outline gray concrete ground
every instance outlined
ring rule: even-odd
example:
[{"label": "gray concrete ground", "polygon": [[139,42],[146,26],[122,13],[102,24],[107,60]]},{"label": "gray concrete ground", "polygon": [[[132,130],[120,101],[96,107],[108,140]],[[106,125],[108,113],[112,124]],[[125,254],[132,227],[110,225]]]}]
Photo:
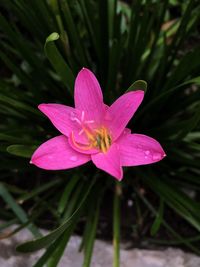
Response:
[{"label": "gray concrete ground", "polygon": [[[194,255],[189,253],[184,253],[182,250],[169,248],[161,251],[151,251],[134,249],[132,250],[121,250],[121,267],[200,267],[200,258]],[[27,230],[22,230],[21,232],[14,236],[8,239],[4,239],[0,241],[0,267],[32,267],[42,253],[43,251],[38,252],[33,254],[22,254],[16,253],[15,249],[16,245],[24,241],[32,238]],[[59,267],[81,267],[82,258],[83,258],[82,254],[77,251],[80,243],[80,238],[74,235],[71,239],[63,257],[60,263],[59,262]],[[97,240],[95,246],[91,267],[112,267],[112,245],[101,241]]]}]

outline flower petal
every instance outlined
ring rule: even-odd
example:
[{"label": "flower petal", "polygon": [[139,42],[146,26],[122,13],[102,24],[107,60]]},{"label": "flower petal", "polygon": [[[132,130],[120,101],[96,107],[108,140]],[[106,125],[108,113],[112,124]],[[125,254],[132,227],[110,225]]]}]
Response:
[{"label": "flower petal", "polygon": [[133,166],[149,164],[154,163],[161,160],[166,156],[164,151],[159,143],[154,139],[148,136],[139,134],[126,134],[122,136],[116,141],[119,146],[121,161],[122,166]]},{"label": "flower petal", "polygon": [[82,129],[75,119],[76,118],[77,119],[81,117],[81,111],[77,110],[74,108],[60,104],[40,104],[38,107],[50,120],[55,127],[63,134],[68,137],[73,130],[75,137],[76,141],[81,143],[86,144],[88,143],[88,139],[84,135],[80,135],[79,133]]},{"label": "flower petal", "polygon": [[119,147],[115,144],[113,144],[107,152],[108,153],[100,153],[91,155],[92,160],[96,167],[103,170],[113,176],[118,180],[121,180],[123,177],[123,172],[122,167],[120,161],[120,156],[118,148]]},{"label": "flower petal", "polygon": [[142,101],[144,96],[144,92],[140,90],[136,91],[134,91],[126,93],[120,97],[111,105],[107,111],[105,118],[105,123],[110,130],[112,135],[113,140],[116,140],[120,135],[128,123],[131,118],[134,114]]},{"label": "flower petal", "polygon": [[75,107],[81,111],[85,111],[85,112],[87,116],[90,120],[101,121],[105,111],[105,108],[103,102],[103,97],[101,89],[99,84],[96,78],[93,73],[89,70],[85,68],[83,68],[78,74],[75,83],[75,96],[74,94],[75,102]]},{"label": "flower petal", "polygon": [[83,164],[91,160],[91,156],[84,154],[82,154],[72,149],[68,142],[68,138],[62,135],[53,138],[44,143],[36,150],[32,156],[31,160],[31,164],[32,163],[39,167],[43,169],[50,170],[58,170],[72,168]]}]

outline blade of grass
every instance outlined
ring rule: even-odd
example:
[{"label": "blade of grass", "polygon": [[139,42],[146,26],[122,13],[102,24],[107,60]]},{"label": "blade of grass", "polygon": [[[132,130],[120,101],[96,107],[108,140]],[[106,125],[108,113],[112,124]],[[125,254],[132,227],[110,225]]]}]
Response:
[{"label": "blade of grass", "polygon": [[[5,186],[1,183],[0,184],[0,194],[1,196],[4,200],[9,206],[15,214],[18,219],[23,223],[25,223],[29,221],[28,217],[25,212],[17,203],[7,190]],[[41,236],[39,230],[31,223],[32,224],[28,225],[28,228],[35,237],[37,237]]]},{"label": "blade of grass", "polygon": [[93,180],[90,185],[89,185],[87,190],[78,207],[70,217],[64,221],[62,225],[53,231],[49,234],[41,238],[36,239],[36,240],[25,242],[26,243],[19,245],[16,249],[18,250],[16,251],[27,253],[27,252],[31,252],[42,249],[50,244],[56,239],[61,236],[64,232],[74,221],[80,213],[82,209],[82,207],[86,200],[89,193],[95,182],[95,180]]},{"label": "blade of grass", "polygon": [[113,244],[114,254],[113,263],[113,267],[120,267],[120,199],[122,192],[121,186],[118,181],[117,183],[116,181],[115,188],[114,198],[113,207]]},{"label": "blade of grass", "polygon": [[55,41],[59,39],[59,34],[55,32],[54,32],[47,37],[44,48],[46,54],[49,60],[56,71],[60,76],[60,77],[65,85],[67,86],[71,95],[73,95],[74,77],[72,70],[70,68],[66,62],[61,55],[56,46],[54,43]]},{"label": "blade of grass", "polygon": [[[162,220],[162,225],[178,240],[182,243],[184,244],[193,251],[198,254],[200,254],[200,250],[196,247],[191,244],[188,240],[184,238],[180,235],[167,223],[165,219]],[[134,186],[134,191],[136,192],[143,202],[148,208],[152,213],[155,216],[159,215],[158,214],[158,213],[153,206],[144,195],[142,195]]]}]

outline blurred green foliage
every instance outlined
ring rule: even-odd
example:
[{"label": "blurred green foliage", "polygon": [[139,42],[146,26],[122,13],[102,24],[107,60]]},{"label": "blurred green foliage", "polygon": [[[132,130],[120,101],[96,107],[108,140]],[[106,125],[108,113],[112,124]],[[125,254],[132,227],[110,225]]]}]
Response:
[{"label": "blurred green foliage", "polygon": [[[129,236],[140,240],[138,246],[144,241],[149,245],[155,242],[168,245],[184,245],[199,254],[200,252],[195,243],[200,240],[200,205],[198,194],[200,187],[200,89],[200,50],[199,39],[200,3],[196,0],[183,1],[155,0],[144,1],[138,0],[125,2],[117,0],[36,0],[32,1],[18,0],[1,0],[0,5],[1,9],[0,20],[0,75],[0,112],[1,116],[0,133],[1,146],[0,165],[1,174],[0,195],[3,201],[0,216],[6,222],[0,226],[1,231],[16,223],[20,225],[11,235],[26,226],[37,238],[40,234],[36,225],[56,229],[46,236],[21,245],[17,250],[27,252],[46,247],[46,251],[34,267],[44,266],[47,261],[50,267],[57,266],[71,235],[80,223],[84,220],[82,246],[85,256],[83,267],[90,266],[93,246],[98,226],[102,219],[102,211],[111,206],[106,203],[114,199],[113,233],[115,241],[119,242],[120,206],[130,200],[134,201],[130,211],[134,215]],[[56,102],[73,106],[73,86],[76,75],[83,66],[93,70],[100,82],[105,98],[105,103],[110,104],[130,87],[140,84],[146,90],[144,102],[129,126],[135,132],[147,134],[159,140],[167,154],[166,159],[154,165],[126,169],[124,179],[121,185],[122,195],[111,197],[115,194],[113,178],[99,171],[89,164],[72,170],[53,172],[42,171],[28,163],[34,148],[57,133],[53,126],[37,109],[37,104]],[[190,230],[184,234],[175,223],[180,221]],[[134,82],[141,79],[147,81],[148,89],[142,81]],[[118,255],[119,246],[115,245],[115,255]],[[164,237],[158,233],[165,231]],[[150,239],[148,232],[152,235]]]}]

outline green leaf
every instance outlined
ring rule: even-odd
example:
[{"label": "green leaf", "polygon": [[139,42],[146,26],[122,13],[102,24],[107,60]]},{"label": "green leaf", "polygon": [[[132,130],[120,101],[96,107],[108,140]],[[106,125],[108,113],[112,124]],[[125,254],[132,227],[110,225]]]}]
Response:
[{"label": "green leaf", "polygon": [[113,247],[114,253],[113,266],[115,267],[119,267],[120,265],[120,224],[121,206],[121,189],[122,191],[121,184],[118,182],[116,182],[115,185],[115,190],[113,202]]},{"label": "green leaf", "polygon": [[74,220],[76,220],[77,216],[79,216],[82,207],[85,202],[90,191],[94,184],[95,180],[94,178],[92,182],[89,186],[87,191],[81,201],[78,207],[70,217],[59,227],[53,231],[49,234],[41,238],[39,238],[35,240],[26,242],[18,246],[16,249],[18,252],[22,252],[26,253],[36,251],[48,246],[56,239],[61,236],[70,225],[73,224]]},{"label": "green leaf", "polygon": [[36,148],[36,146],[32,146],[18,145],[11,145],[7,147],[7,152],[11,153],[10,154],[26,158],[30,158],[35,150]]},{"label": "green leaf", "polygon": [[[15,200],[8,191],[5,186],[1,183],[0,184],[0,195],[9,206],[15,214],[18,219],[23,223],[27,223],[29,221],[28,217],[23,209],[19,206]],[[40,234],[37,228],[32,224],[31,224],[27,226],[29,227],[28,228],[32,233],[33,235],[37,237],[41,235]]]},{"label": "green leaf", "polygon": [[164,203],[162,197],[160,200],[160,204],[159,209],[153,224],[150,231],[152,236],[154,236],[158,231],[162,223],[163,217]]},{"label": "green leaf", "polygon": [[56,185],[60,185],[61,180],[60,179],[56,179],[54,180],[53,180],[49,182],[44,184],[45,185],[39,185],[41,186],[37,187],[31,191],[29,191],[29,192],[22,195],[18,198],[18,201],[21,203],[26,201],[37,196],[42,193],[43,193],[53,187],[55,188]]},{"label": "green leaf", "polygon": [[59,51],[54,42],[60,38],[58,33],[54,32],[47,37],[44,48],[46,54],[49,60],[56,71],[59,75],[63,82],[68,88],[71,94],[72,95],[73,95],[74,77],[74,75],[71,69],[62,56]]},{"label": "green leaf", "polygon": [[74,21],[68,2],[64,0],[61,0],[60,3],[61,7],[61,11],[62,9],[64,15],[63,18],[66,22],[66,24],[68,32],[69,37],[72,42],[74,48],[75,47],[76,49],[77,54],[78,52],[78,61],[79,59],[82,66],[87,66],[87,64],[86,51],[85,51],[82,43],[80,34],[78,34],[77,27],[77,26]]},{"label": "green leaf", "polygon": [[128,88],[126,92],[141,90],[144,91],[145,94],[147,90],[147,82],[143,80],[138,80],[136,81]]},{"label": "green leaf", "polygon": [[[181,243],[186,245],[189,248],[194,251],[194,252],[199,254],[200,253],[199,249],[194,246],[185,238],[184,238],[175,231],[167,222],[163,217],[162,224],[170,233],[171,234]],[[155,216],[159,215],[158,214],[158,213],[153,206],[144,195],[145,194],[141,194],[137,189],[136,192],[144,203],[152,213]],[[134,190],[136,189],[134,188],[133,188]]]},{"label": "green leaf", "polygon": [[[97,227],[99,216],[100,207],[100,203],[102,199],[99,195],[98,198],[96,202],[96,204],[91,197],[91,203],[89,213],[87,218],[87,222],[86,227],[84,233],[84,256],[83,267],[90,267],[91,260],[92,256],[93,249],[95,240]],[[94,199],[94,194],[92,196]]]},{"label": "green leaf", "polygon": [[74,187],[76,186],[78,182],[80,177],[77,175],[75,176],[73,176],[67,184],[64,190],[63,191],[63,192],[58,205],[58,211],[61,215],[63,213],[65,209],[67,204],[72,191],[73,191]]},{"label": "green leaf", "polygon": [[55,240],[56,241],[52,243],[44,253],[39,259],[33,266],[34,267],[43,267],[44,265],[52,255],[58,246],[63,237],[64,236],[60,236],[59,238]]}]

